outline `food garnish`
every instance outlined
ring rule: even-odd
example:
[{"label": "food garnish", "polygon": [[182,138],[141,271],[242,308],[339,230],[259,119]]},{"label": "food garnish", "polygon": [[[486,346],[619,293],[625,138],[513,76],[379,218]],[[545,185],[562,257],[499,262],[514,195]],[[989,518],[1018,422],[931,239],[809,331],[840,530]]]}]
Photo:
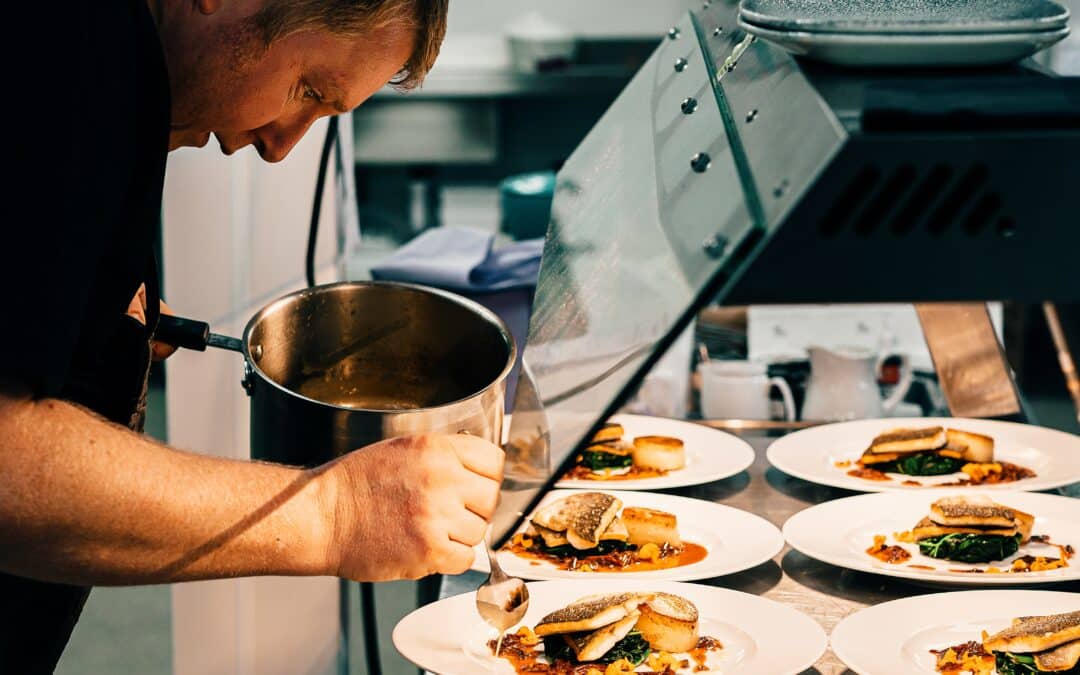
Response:
[{"label": "food garnish", "polygon": [[989,675],[995,671],[999,675],[1036,675],[1044,673],[1056,673],[1060,675],[1077,675],[1080,671],[1080,610],[1056,615],[1019,617],[1013,619],[1011,626],[991,636],[983,631],[981,642],[973,641],[939,650],[930,650],[937,658],[937,672],[948,673],[972,672],[978,675]]},{"label": "food garnish", "polygon": [[[690,672],[692,662],[697,665],[692,672],[704,671],[708,653],[722,649],[723,645],[712,637],[698,637],[698,611],[692,602],[680,596],[664,593],[618,593],[584,597],[542,618],[532,630],[524,626],[506,637],[498,656],[509,661],[518,673],[536,673],[554,675],[631,675],[643,664],[655,675],[675,675]],[[488,643],[494,653],[496,640]]]},{"label": "food garnish", "polygon": [[[1073,550],[1071,546],[1052,544],[1047,535],[1032,535],[1035,516],[1003,505],[981,496],[960,496],[940,499],[931,504],[930,514],[919,521],[912,530],[894,533],[893,537],[898,544],[915,544],[922,555],[937,559],[971,563],[984,563],[1007,560],[1016,554],[1022,546],[1030,543],[1057,546],[1061,557],[1027,554],[1016,558],[1002,567],[950,569],[951,572],[979,574],[1042,572],[1068,566]],[[865,552],[887,563],[899,563],[908,560],[896,549],[910,553],[900,545],[887,545],[888,537],[875,534],[873,543]],[[908,565],[920,569],[936,569],[925,565]]]},{"label": "food garnish", "polygon": [[594,435],[589,444],[575,459],[575,466],[566,473],[564,479],[609,481],[650,478],[662,476],[672,471],[684,468],[686,463],[683,442],[677,438],[655,435],[638,437],[628,441],[624,439],[625,429],[617,423],[607,423]]},{"label": "food garnish", "polygon": [[[1025,467],[994,459],[994,440],[988,436],[962,430],[934,426],[914,429],[903,428],[890,430],[875,437],[851,470],[847,471],[848,475],[866,480],[885,481],[894,480],[889,474],[899,474],[907,476],[942,476],[952,474],[964,474],[960,479],[947,483],[939,483],[934,486],[964,486],[1006,483],[1036,476],[1035,472]],[[906,478],[901,484],[916,487],[923,486],[920,482]],[[836,461],[837,468],[847,468],[851,462]]]},{"label": "food garnish", "polygon": [[682,541],[678,532],[676,515],[658,510],[634,507],[623,508],[621,500],[603,493],[587,492],[568,496],[538,509],[531,518],[526,531],[513,536],[506,549],[522,557],[546,560],[565,570],[588,572],[639,571],[670,568],[695,563],[704,558],[707,552],[701,545]]}]

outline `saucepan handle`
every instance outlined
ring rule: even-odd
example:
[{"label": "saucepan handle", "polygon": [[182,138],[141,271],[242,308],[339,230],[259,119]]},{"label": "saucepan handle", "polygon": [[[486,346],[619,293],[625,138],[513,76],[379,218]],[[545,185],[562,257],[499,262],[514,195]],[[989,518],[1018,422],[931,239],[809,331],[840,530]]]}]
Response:
[{"label": "saucepan handle", "polygon": [[242,353],[242,343],[239,339],[210,332],[210,328],[208,323],[192,319],[171,315],[161,314],[153,339],[178,347],[198,351],[205,351],[208,346]]}]

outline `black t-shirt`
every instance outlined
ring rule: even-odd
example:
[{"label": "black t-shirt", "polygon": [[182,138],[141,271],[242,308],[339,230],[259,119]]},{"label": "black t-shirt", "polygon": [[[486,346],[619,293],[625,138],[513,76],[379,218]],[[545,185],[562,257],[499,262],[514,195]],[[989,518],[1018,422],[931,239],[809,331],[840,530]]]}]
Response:
[{"label": "black t-shirt", "polygon": [[[153,283],[153,246],[158,233],[170,114],[168,79],[157,32],[145,0],[106,0],[102,2],[19,3],[7,17],[4,49],[11,49],[6,70],[11,78],[5,106],[16,113],[15,125],[4,135],[7,191],[0,247],[0,377],[27,383],[37,397],[57,397],[75,401],[118,423],[126,424],[146,364],[148,331],[124,313],[141,282]],[[0,574],[0,673],[52,672],[78,615],[89,589],[38,582]]]}]

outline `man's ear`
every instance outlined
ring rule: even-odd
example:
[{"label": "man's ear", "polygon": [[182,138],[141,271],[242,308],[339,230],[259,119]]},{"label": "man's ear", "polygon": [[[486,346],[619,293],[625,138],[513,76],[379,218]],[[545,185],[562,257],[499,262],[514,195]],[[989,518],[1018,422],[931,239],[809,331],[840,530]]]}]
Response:
[{"label": "man's ear", "polygon": [[219,11],[223,4],[224,0],[196,0],[196,4],[199,11],[205,15],[211,15]]}]

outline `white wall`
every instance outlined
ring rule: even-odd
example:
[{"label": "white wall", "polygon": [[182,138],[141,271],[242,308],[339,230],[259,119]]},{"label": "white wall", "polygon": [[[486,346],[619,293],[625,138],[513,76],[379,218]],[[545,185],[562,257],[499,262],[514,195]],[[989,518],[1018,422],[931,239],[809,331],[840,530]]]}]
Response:
[{"label": "white wall", "polygon": [[519,17],[531,11],[536,11],[549,20],[558,23],[577,35],[595,37],[646,36],[660,36],[688,8],[700,2],[687,0],[548,0],[541,2],[526,0],[451,0],[447,40],[453,40],[462,35],[503,33],[503,29]]},{"label": "white wall", "polygon": [[[165,299],[178,314],[210,322],[213,331],[239,336],[248,318],[271,299],[302,286],[307,233],[320,151],[325,134],[325,121],[315,126],[283,163],[266,165],[251,148],[225,158],[212,141],[208,148],[179,150],[170,154],[164,196],[163,266]],[[336,579],[295,579],[261,578],[180,584],[173,587],[174,674],[179,675],[320,674],[333,672],[337,645],[336,620],[338,611]],[[248,458],[248,400],[240,385],[242,356],[211,349],[205,353],[179,352],[168,361],[166,398],[169,443],[198,452],[233,458]],[[319,238],[320,282],[333,277],[337,249],[333,184],[325,192]],[[341,128],[351,129],[351,119],[344,117]]]}]

